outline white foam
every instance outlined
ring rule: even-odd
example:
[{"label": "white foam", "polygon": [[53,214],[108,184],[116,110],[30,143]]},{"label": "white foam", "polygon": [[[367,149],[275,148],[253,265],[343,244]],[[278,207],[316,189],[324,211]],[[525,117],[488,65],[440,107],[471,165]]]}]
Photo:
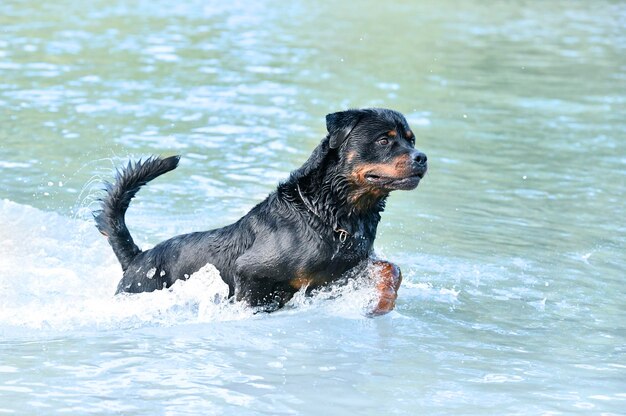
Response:
[{"label": "white foam", "polygon": [[229,289],[213,266],[208,265],[191,276],[188,281],[179,281],[168,290],[139,294],[114,296],[116,286],[122,274],[120,266],[107,243],[96,230],[91,221],[67,218],[55,213],[41,211],[31,207],[5,200],[0,202],[0,325],[41,329],[65,330],[82,327],[119,328],[148,324],[169,325],[186,322],[239,319],[252,316],[253,311],[240,304],[232,304],[226,301]]},{"label": "white foam", "polygon": [[403,283],[402,294],[406,297],[412,298],[427,299],[447,303],[457,303],[460,291],[453,288],[436,288],[430,283],[422,283],[406,282]]},{"label": "white foam", "polygon": [[287,304],[286,314],[291,310],[291,313],[298,313],[315,309],[317,313],[323,313],[348,318],[361,319],[365,315],[372,311],[378,298],[374,280],[371,274],[375,269],[372,267],[361,275],[350,279],[347,284],[339,286],[332,286],[314,292],[312,296],[306,296],[305,293],[306,288],[302,288]]}]

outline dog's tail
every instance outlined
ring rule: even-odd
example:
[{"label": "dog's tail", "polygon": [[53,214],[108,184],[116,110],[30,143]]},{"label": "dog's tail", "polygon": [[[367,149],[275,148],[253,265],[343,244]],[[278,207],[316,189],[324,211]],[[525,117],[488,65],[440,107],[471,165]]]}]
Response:
[{"label": "dog's tail", "polygon": [[124,271],[125,271],[134,257],[142,251],[135,244],[125,223],[125,214],[130,202],[142,186],[159,176],[176,168],[181,156],[174,156],[162,159],[154,156],[142,161],[138,161],[133,165],[130,161],[127,167],[117,171],[115,185],[105,181],[106,196],[101,199],[101,209],[93,213],[98,230],[107,238]]}]

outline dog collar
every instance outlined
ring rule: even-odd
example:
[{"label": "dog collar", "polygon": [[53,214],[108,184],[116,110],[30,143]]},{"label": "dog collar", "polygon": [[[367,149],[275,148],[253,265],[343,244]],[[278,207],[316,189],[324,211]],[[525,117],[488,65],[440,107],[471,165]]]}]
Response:
[{"label": "dog collar", "polygon": [[[304,197],[298,182],[296,186],[300,198],[307,209],[310,212],[320,220],[324,224],[328,225],[310,203]],[[332,227],[334,232],[339,234],[339,240],[342,244],[345,243],[350,234],[347,230],[340,228],[336,227]]]}]

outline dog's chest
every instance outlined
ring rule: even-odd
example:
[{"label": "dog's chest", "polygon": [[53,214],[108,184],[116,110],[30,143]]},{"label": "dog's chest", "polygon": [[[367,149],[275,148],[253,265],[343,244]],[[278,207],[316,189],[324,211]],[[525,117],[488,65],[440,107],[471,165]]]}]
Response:
[{"label": "dog's chest", "polygon": [[373,239],[365,233],[360,231],[351,235],[347,235],[339,233],[338,238],[335,244],[334,252],[332,257],[342,259],[346,261],[354,260],[359,261],[368,257],[371,251],[373,243]]},{"label": "dog's chest", "polygon": [[292,288],[297,290],[305,286],[311,289],[330,283],[339,279],[348,271],[354,268],[363,261],[369,257],[372,247],[373,240],[368,239],[365,235],[351,235],[342,242],[336,237],[331,243],[327,242],[316,245],[316,249],[309,252],[308,261],[293,270],[293,278],[290,279],[289,283]]},{"label": "dog's chest", "polygon": [[311,258],[310,268],[313,269],[321,270],[332,279],[336,278],[349,269],[354,267],[359,263],[368,258],[372,251],[374,236],[365,229],[359,228],[355,232],[351,233],[336,231],[328,236],[317,244],[316,252]]}]

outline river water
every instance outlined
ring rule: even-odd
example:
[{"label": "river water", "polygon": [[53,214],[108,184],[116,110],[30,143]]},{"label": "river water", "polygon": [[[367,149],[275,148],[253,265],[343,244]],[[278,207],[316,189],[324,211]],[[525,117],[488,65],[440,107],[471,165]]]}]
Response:
[{"label": "river water", "polygon": [[[0,2],[0,414],[243,415],[449,414],[618,415],[626,410],[626,303],[624,296],[626,228],[626,7],[622,1],[458,2],[449,0],[412,2],[148,1],[7,1]],[[94,228],[90,211],[96,208],[102,181],[112,178],[116,165],[153,154],[182,154],[181,167],[142,190],[126,218],[137,243],[146,248],[174,234],[223,226],[242,216],[303,162],[325,133],[324,115],[348,107],[386,106],[404,112],[416,134],[418,147],[429,155],[429,173],[416,191],[392,194],[379,229],[376,252],[400,265],[405,274],[396,312],[372,320],[363,314],[372,292],[358,285],[310,298],[298,297],[277,314],[256,314],[242,305],[214,303],[222,288],[211,268],[167,292],[113,297],[121,271],[109,247]]]}]

